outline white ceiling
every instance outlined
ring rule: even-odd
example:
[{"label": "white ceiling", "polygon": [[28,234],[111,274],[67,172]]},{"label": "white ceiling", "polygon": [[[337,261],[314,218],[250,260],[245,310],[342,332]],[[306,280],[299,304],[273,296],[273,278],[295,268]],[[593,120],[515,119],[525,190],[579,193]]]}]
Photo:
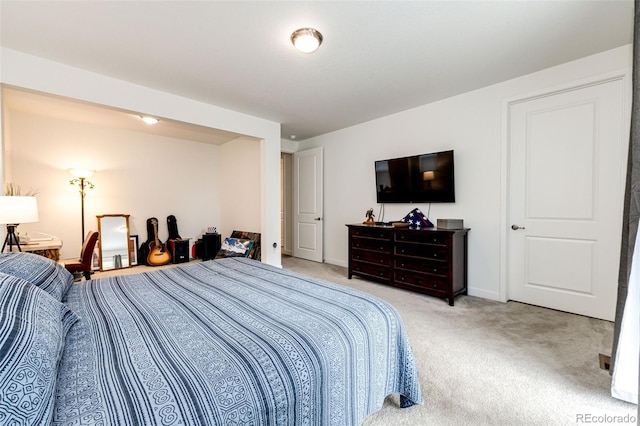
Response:
[{"label": "white ceiling", "polygon": [[[296,136],[301,140],[401,111],[630,43],[633,31],[633,0],[588,1],[566,0],[544,1],[253,1],[0,1],[0,45],[9,48],[149,87],[282,123],[282,137]],[[298,53],[288,39],[295,29],[309,26],[318,29],[324,36],[324,44],[313,54]]]}]

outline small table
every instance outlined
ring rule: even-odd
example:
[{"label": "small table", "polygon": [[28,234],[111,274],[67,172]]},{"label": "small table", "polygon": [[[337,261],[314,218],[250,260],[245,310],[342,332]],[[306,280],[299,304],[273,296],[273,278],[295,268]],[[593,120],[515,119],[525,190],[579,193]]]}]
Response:
[{"label": "small table", "polygon": [[[60,249],[63,244],[61,240],[55,237],[49,240],[39,241],[31,241],[25,244],[20,244],[20,249],[24,252],[28,252],[43,256],[53,260],[57,262],[60,258]],[[19,248],[13,247],[12,251],[17,252]]]}]

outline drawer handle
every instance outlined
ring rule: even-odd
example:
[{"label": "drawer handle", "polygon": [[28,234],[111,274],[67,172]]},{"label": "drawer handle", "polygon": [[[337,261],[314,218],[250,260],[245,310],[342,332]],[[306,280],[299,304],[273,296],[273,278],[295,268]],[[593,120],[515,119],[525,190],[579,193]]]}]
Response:
[{"label": "drawer handle", "polygon": [[379,261],[381,264],[384,263],[384,259],[380,259]]},{"label": "drawer handle", "polygon": [[433,288],[437,288],[437,284],[435,283],[433,283],[432,286]]},{"label": "drawer handle", "polygon": [[384,250],[384,246],[380,246],[380,250]]},{"label": "drawer handle", "polygon": [[384,276],[384,272],[380,272],[379,275],[380,276],[382,276],[380,277]]}]

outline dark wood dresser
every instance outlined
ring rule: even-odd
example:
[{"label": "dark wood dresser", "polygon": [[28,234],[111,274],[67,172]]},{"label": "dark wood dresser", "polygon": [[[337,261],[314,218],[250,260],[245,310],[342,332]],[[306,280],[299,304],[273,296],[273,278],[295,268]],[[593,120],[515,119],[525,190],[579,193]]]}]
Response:
[{"label": "dark wood dresser", "polygon": [[453,306],[455,296],[467,293],[467,236],[469,229],[448,230],[435,228],[423,229],[395,228],[391,226],[371,226],[360,224],[349,224],[349,246],[348,279],[354,275],[445,299]]}]

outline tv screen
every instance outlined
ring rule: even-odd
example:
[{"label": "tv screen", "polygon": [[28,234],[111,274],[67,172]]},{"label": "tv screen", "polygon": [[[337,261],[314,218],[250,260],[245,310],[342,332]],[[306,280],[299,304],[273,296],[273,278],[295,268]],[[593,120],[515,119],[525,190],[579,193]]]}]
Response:
[{"label": "tv screen", "polygon": [[455,202],[454,167],[454,157],[453,150],[440,152],[385,160],[379,160],[375,162],[377,197],[377,203],[451,202]]}]

